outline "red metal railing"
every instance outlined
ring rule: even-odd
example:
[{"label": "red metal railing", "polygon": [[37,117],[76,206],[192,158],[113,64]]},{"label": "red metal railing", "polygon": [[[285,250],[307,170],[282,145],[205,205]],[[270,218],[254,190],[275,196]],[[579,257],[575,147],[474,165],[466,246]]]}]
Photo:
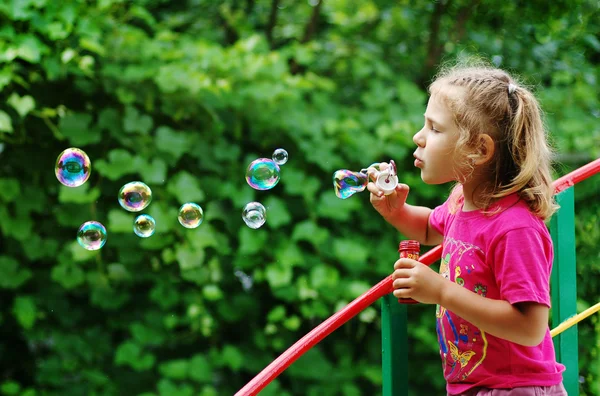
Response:
[{"label": "red metal railing", "polygon": [[[390,275],[323,322],[291,346],[234,395],[237,396],[252,396],[257,394],[303,354],[342,325],[379,299],[393,291],[392,280]],[[556,194],[595,174],[600,172],[600,158],[556,180],[553,184]],[[420,258],[420,262],[429,265],[439,259],[443,247],[439,245]]]}]

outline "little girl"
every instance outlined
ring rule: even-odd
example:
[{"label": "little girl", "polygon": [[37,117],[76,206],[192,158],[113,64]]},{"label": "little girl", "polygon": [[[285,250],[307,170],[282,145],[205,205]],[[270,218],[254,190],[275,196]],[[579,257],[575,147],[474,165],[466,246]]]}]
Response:
[{"label": "little girl", "polygon": [[[426,184],[457,183],[446,202],[434,209],[406,204],[409,187],[401,184],[387,197],[372,181],[368,184],[372,205],[391,224],[405,236],[427,245],[444,244],[439,275],[426,265],[410,259],[399,259],[394,266],[393,279],[394,295],[399,298],[412,298],[422,303],[437,304],[436,327],[448,395],[567,395],[562,383],[563,365],[557,363],[548,325],[550,301],[549,282],[553,257],[552,241],[544,222],[556,209],[553,199],[549,149],[539,106],[533,94],[504,71],[488,67],[457,66],[443,72],[429,88],[430,98],[426,109],[424,127],[412,137],[416,145],[414,166],[420,169],[422,179]],[[371,167],[368,174],[373,181],[377,177],[378,171]],[[386,169],[388,164],[381,164],[380,169]]]}]

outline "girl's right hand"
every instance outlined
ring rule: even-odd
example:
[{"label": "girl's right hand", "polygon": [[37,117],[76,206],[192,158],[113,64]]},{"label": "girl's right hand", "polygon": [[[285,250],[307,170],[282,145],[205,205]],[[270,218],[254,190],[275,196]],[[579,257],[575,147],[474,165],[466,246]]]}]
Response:
[{"label": "girl's right hand", "polygon": [[[395,214],[401,210],[405,203],[409,192],[409,187],[405,184],[398,184],[393,192],[386,196],[382,190],[378,188],[374,181],[376,181],[379,174],[379,170],[372,166],[368,168],[369,181],[367,188],[370,192],[370,201],[373,207],[387,220],[391,219]],[[383,171],[391,166],[384,162],[379,164],[379,168]]]}]

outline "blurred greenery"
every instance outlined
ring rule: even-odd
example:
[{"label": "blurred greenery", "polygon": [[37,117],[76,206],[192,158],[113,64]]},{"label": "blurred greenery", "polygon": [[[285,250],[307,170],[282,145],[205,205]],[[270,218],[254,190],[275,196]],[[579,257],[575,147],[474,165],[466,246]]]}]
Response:
[{"label": "blurred greenery", "polygon": [[[296,340],[388,274],[397,254],[396,245],[402,237],[371,210],[366,192],[341,201],[332,194],[331,173],[340,168],[358,170],[374,162],[395,159],[403,181],[412,186],[410,201],[432,206],[443,202],[448,186],[424,186],[411,164],[412,134],[421,127],[427,85],[441,62],[476,53],[521,76],[535,88],[544,108],[552,140],[557,149],[557,177],[600,156],[600,6],[597,0],[519,1],[473,0],[410,1],[406,0],[180,0],[7,0],[0,2],[0,260],[0,393],[7,395],[225,395],[234,393]],[[265,389],[263,395],[372,395],[381,394],[381,350],[379,306],[373,306],[332,334]],[[600,279],[600,176],[576,187],[579,308],[583,309],[599,301]],[[411,395],[444,393],[431,305],[410,307]],[[122,211],[115,198],[122,184],[142,179],[155,194],[147,212],[157,220],[157,233],[145,241],[132,234],[133,214]],[[597,314],[579,325],[581,395],[600,395],[600,322]],[[59,185],[52,169],[59,152],[73,145],[86,151],[92,161],[92,175],[86,184],[73,190]],[[278,146],[287,149],[291,160],[281,168],[281,182],[271,191],[252,191],[243,178],[246,166],[257,157],[269,157]],[[101,251],[85,252],[74,239],[78,227],[87,220],[98,220],[107,226],[109,240]],[[180,204],[195,200],[205,210],[205,222],[195,231],[181,228],[175,219]],[[269,214],[267,224],[257,231],[247,228],[240,217],[244,204],[254,199],[264,203]]]}]

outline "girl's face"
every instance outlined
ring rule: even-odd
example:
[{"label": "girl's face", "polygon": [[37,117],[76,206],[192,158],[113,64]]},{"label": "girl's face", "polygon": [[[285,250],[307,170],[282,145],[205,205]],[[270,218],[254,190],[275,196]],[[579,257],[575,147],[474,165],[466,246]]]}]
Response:
[{"label": "girl's face", "polygon": [[429,100],[425,114],[425,123],[422,129],[413,136],[414,143],[418,146],[414,153],[415,160],[414,165],[421,169],[421,177],[424,182],[428,184],[440,184],[457,180],[458,173],[455,148],[459,137],[459,131],[454,121],[452,113],[442,99],[434,93]]}]

